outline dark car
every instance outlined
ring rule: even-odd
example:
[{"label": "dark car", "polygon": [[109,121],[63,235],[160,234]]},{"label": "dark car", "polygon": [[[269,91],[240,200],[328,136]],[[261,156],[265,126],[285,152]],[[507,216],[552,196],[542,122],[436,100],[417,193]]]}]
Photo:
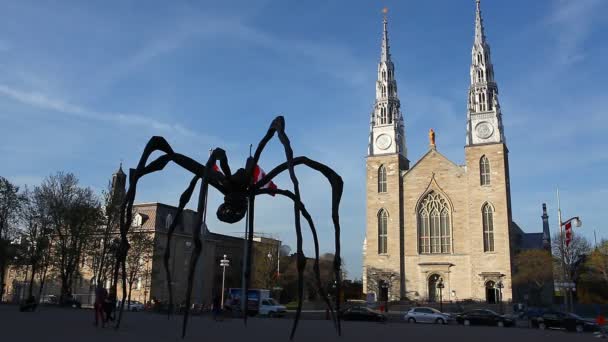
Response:
[{"label": "dark car", "polygon": [[370,321],[385,322],[387,319],[386,315],[378,311],[366,307],[356,306],[351,307],[345,310],[341,313],[341,318],[345,320],[362,321]]},{"label": "dark car", "polygon": [[505,327],[514,326],[515,322],[512,318],[507,317],[490,310],[478,309],[479,310],[474,310],[463,313],[456,316],[456,320],[458,324],[471,325],[481,325],[496,326]]},{"label": "dark car", "polygon": [[569,313],[554,311],[548,311],[537,317],[530,318],[531,326],[541,329],[553,328],[554,329],[564,329],[568,331],[584,332],[585,331],[597,331],[599,327],[595,322],[583,319],[583,318],[577,315]]}]

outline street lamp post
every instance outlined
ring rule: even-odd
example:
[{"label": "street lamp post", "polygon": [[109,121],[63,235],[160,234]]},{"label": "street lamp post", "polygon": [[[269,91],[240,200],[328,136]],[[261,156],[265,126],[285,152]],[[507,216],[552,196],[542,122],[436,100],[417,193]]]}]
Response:
[{"label": "street lamp post", "polygon": [[439,290],[440,300],[440,311],[443,312],[443,304],[442,295],[442,291],[444,287],[443,280],[444,279],[440,278],[436,286]]},{"label": "street lamp post", "polygon": [[223,255],[223,259],[220,260],[220,267],[224,268],[223,269],[222,280],[221,299],[221,308],[225,307],[224,306],[224,297],[225,279],[225,275],[226,267],[229,267],[229,259],[227,259],[227,255]]},{"label": "street lamp post", "polygon": [[504,287],[504,285],[502,281],[500,279],[496,285],[499,290],[499,298],[498,296],[499,304],[499,309],[501,314],[503,314],[502,299],[502,290]]}]

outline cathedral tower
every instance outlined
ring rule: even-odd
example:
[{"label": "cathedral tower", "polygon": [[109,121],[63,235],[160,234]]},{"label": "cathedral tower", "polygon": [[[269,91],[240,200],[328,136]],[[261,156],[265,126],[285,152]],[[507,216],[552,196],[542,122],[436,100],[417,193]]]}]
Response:
[{"label": "cathedral tower", "polygon": [[467,127],[466,146],[488,143],[504,143],[505,140],[500,107],[498,99],[498,88],[494,78],[494,70],[491,60],[490,47],[486,40],[480,6],[480,0],[476,0],[475,36],[472,51],[472,61],[470,69],[470,81],[467,116]]},{"label": "cathedral tower", "polygon": [[115,205],[119,206],[121,205],[126,193],[126,180],[127,176],[122,169],[122,163],[121,163],[118,170],[112,175],[111,190],[111,196],[112,200]]},{"label": "cathedral tower", "polygon": [[[384,12],[380,59],[378,69],[374,109],[371,115],[369,141],[367,159],[367,223],[364,264],[377,265],[373,269],[364,267],[364,287],[370,288],[370,292],[377,293],[377,299],[400,298],[403,291],[404,282],[400,279],[404,272],[403,258],[402,193],[402,172],[409,167],[405,142],[404,123],[398,96],[394,65],[391,58],[388,34],[388,22],[385,8]],[[388,271],[395,268],[401,272]]]},{"label": "cathedral tower", "polygon": [[[469,89],[467,119],[467,131],[465,153],[469,197],[468,202],[469,220],[468,225],[471,230],[471,253],[474,258],[480,258],[483,262],[476,265],[475,270],[481,277],[480,284],[504,282],[503,296],[511,298],[511,258],[510,231],[512,224],[510,196],[508,150],[506,145],[500,105],[498,99],[498,89],[491,60],[490,47],[486,39],[480,4],[480,0],[476,0],[475,30],[470,71],[471,83]],[[496,277],[490,269],[500,270],[500,277]]]}]

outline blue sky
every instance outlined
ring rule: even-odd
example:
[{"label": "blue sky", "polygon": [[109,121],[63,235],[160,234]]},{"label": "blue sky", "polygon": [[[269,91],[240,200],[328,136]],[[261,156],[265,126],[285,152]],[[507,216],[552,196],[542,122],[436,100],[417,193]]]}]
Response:
[{"label": "blue sky", "polygon": [[[474,25],[474,0],[384,1],[190,1],[38,2],[21,0],[0,2],[0,169],[0,174],[19,184],[37,185],[45,176],[60,170],[76,173],[83,184],[101,192],[122,158],[126,167],[134,167],[147,140],[153,135],[164,135],[176,150],[204,161],[211,147],[221,146],[227,150],[233,168],[244,164],[250,142],[256,145],[274,116],[283,113],[296,155],[306,155],[332,166],[346,181],[342,208],[343,252],[350,277],[361,276],[361,250],[365,227],[365,157],[381,33],[381,8],[388,5],[391,48],[405,121],[409,159],[416,161],[426,152],[428,128],[436,129],[438,150],[459,164],[463,163],[469,67]],[[560,186],[564,216],[581,215],[584,225],[580,232],[592,239],[594,230],[608,238],[606,200],[608,189],[605,178],[608,165],[606,76],[608,72],[608,45],[606,41],[608,2],[600,0],[484,1],[482,9],[499,89],[510,160],[513,217],[526,231],[540,231],[541,202],[548,203],[552,229],[556,229],[555,186]],[[322,250],[333,252],[329,186],[313,172],[300,171],[303,197],[321,229]],[[257,230],[277,236],[294,248],[295,240],[290,202],[266,196],[257,202]],[[174,165],[165,172],[144,179],[136,201],[176,204],[190,177]],[[282,149],[276,141],[270,144],[260,163],[266,170],[283,161]],[[210,217],[209,227],[213,231],[232,234],[243,230],[243,223],[227,226]],[[210,196],[212,208],[222,201],[216,192]],[[289,188],[289,179],[281,176],[275,183]],[[306,253],[312,255],[311,238],[305,240]]]}]

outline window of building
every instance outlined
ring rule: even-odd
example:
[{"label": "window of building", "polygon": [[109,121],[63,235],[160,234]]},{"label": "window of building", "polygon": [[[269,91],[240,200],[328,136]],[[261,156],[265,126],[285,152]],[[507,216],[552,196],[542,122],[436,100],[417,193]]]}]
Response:
[{"label": "window of building", "polygon": [[387,235],[388,215],[385,209],[381,209],[378,214],[378,254],[387,254]]},{"label": "window of building", "polygon": [[494,242],[493,219],[493,210],[490,204],[486,203],[482,209],[483,232],[484,248],[484,252],[494,252]]},{"label": "window of building", "polygon": [[386,169],[384,165],[381,165],[379,169],[378,170],[378,191],[379,193],[383,193],[387,192],[387,182]]},{"label": "window of building", "polygon": [[444,254],[451,253],[451,223],[448,202],[439,194],[433,191],[426,195],[419,205],[417,213],[419,245],[419,254]]},{"label": "window of building", "polygon": [[490,177],[490,164],[488,159],[485,155],[481,157],[480,162],[480,184],[483,185],[490,185],[491,178]]}]

